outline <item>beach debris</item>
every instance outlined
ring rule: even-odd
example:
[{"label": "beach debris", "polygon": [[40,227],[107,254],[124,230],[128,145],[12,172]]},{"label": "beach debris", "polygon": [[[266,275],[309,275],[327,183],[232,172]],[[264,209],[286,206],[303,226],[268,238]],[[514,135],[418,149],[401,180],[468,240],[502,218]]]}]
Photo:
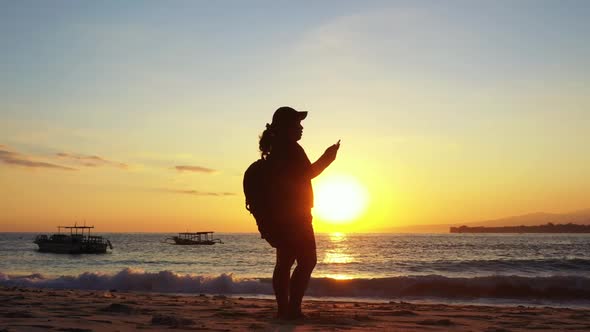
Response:
[{"label": "beach debris", "polygon": [[510,332],[510,330],[499,327],[489,327],[483,332]]},{"label": "beach debris", "polygon": [[408,310],[395,310],[390,313],[391,316],[417,316],[418,314],[412,311]]},{"label": "beach debris", "polygon": [[162,325],[172,327],[181,327],[190,325],[194,325],[195,323],[193,320],[180,317],[177,317],[169,315],[158,314],[153,316],[152,317],[151,324],[154,325]]},{"label": "beach debris", "polygon": [[25,311],[10,311],[12,312],[7,312],[3,314],[3,317],[8,318],[35,318],[36,316],[29,312]]},{"label": "beach debris", "polygon": [[101,311],[106,312],[116,313],[131,314],[135,313],[139,310],[131,306],[125,304],[117,303],[113,303],[108,306],[104,308],[101,309]]},{"label": "beach debris", "polygon": [[369,315],[364,314],[355,314],[354,316],[354,320],[359,321],[367,321],[372,319],[368,316]]},{"label": "beach debris", "polygon": [[214,314],[214,316],[219,317],[227,317],[231,318],[240,317],[246,317],[252,315],[247,312],[242,311],[230,310],[220,310]]},{"label": "beach debris", "polygon": [[117,297],[110,292],[105,292],[103,293],[102,293],[101,297],[106,298],[112,298]]},{"label": "beach debris", "polygon": [[425,319],[427,320],[418,321],[417,324],[424,325],[443,326],[450,326],[455,324],[450,320],[448,319]]},{"label": "beach debris", "polygon": [[567,317],[570,319],[579,320],[581,320],[590,319],[590,315],[585,314],[581,313],[582,314],[573,314]]}]

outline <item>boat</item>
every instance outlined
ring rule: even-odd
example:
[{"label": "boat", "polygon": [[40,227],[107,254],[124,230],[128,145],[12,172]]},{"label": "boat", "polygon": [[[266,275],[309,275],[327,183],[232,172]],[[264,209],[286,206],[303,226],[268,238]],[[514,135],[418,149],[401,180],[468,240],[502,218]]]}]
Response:
[{"label": "boat", "polygon": [[218,243],[223,243],[220,239],[212,237],[214,232],[208,231],[206,232],[190,232],[178,233],[178,236],[174,236],[166,239],[163,241],[166,243],[178,245],[212,245]]},{"label": "boat", "polygon": [[[96,254],[107,253],[107,248],[113,249],[111,242],[101,236],[90,235],[90,229],[94,229],[94,226],[58,226],[58,233],[49,236],[45,235],[37,235],[33,242],[38,245],[40,252],[44,252],[68,254],[76,254],[89,253]],[[70,230],[70,234],[60,232],[63,229]]]}]

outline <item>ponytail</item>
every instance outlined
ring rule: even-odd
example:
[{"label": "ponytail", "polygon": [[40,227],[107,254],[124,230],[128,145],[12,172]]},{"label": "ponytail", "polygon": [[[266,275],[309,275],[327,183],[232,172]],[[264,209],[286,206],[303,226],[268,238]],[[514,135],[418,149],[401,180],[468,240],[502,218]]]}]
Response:
[{"label": "ponytail", "polygon": [[267,123],[265,129],[259,137],[259,151],[260,149],[262,159],[266,159],[271,152],[273,143],[275,139],[276,135],[274,128],[269,124]]}]

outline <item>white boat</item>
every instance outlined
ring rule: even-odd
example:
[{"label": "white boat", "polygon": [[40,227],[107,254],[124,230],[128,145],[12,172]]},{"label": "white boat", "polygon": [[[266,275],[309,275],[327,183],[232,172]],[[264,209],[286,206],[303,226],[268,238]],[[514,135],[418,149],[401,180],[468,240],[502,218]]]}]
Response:
[{"label": "white boat", "polygon": [[[33,242],[38,245],[40,252],[45,252],[71,254],[92,253],[107,253],[107,248],[113,249],[111,242],[101,236],[96,236],[90,235],[90,229],[94,228],[94,226],[78,226],[58,226],[58,233],[49,236],[47,235],[37,235]],[[61,233],[61,228],[70,230],[70,234]]]}]

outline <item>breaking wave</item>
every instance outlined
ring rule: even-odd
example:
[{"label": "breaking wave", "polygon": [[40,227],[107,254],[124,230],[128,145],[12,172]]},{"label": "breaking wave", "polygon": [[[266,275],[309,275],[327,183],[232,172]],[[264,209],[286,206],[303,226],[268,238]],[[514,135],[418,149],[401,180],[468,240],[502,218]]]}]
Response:
[{"label": "breaking wave", "polygon": [[215,277],[201,276],[185,274],[178,274],[170,271],[148,272],[127,268],[115,274],[108,274],[96,272],[86,272],[76,276],[45,277],[41,274],[35,274],[24,276],[11,277],[0,272],[0,285],[9,286],[31,287],[65,289],[104,290],[135,291],[173,293],[190,293],[259,294],[272,294],[272,288],[256,279],[237,279],[231,274],[225,274]]},{"label": "breaking wave", "polygon": [[[566,301],[588,300],[590,296],[590,278],[575,276],[532,277],[510,276],[495,276],[464,278],[455,278],[436,275],[427,276],[405,276],[385,278],[339,280],[328,278],[312,278],[307,294],[311,296],[325,297],[372,298],[413,298],[480,299],[561,300]],[[127,268],[115,274],[88,272],[75,276],[48,277],[38,274],[23,276],[10,276],[0,272],[0,285],[7,287],[28,287],[66,289],[135,291],[170,293],[249,294],[273,295],[272,287],[270,278],[250,279],[238,278],[229,273],[213,277],[174,273],[170,271],[146,272]]]}]

